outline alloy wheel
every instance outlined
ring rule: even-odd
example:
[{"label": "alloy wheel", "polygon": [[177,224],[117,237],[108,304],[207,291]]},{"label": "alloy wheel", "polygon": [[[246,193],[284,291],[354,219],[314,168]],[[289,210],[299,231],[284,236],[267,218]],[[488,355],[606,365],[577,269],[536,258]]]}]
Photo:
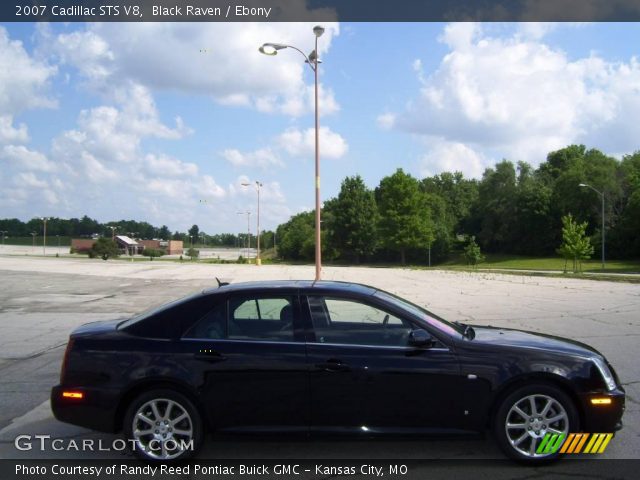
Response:
[{"label": "alloy wheel", "polygon": [[545,457],[552,454],[542,453],[538,454],[537,449],[541,441],[547,433],[556,434],[567,434],[569,430],[569,417],[567,411],[560,402],[551,396],[540,394],[532,394],[521,398],[513,404],[507,414],[504,427],[507,439],[513,449],[522,455],[529,458],[536,458]]},{"label": "alloy wheel", "polygon": [[186,408],[176,401],[165,398],[157,398],[146,402],[139,407],[133,416],[132,425],[132,433],[137,449],[149,457],[156,460],[170,460],[180,456],[193,445],[194,433],[193,421]]}]

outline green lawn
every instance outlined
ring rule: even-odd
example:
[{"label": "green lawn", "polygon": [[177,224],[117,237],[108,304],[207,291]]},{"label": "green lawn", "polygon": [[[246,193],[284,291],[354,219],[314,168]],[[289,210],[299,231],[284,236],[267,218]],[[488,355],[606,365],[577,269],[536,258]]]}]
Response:
[{"label": "green lawn", "polygon": [[[547,270],[563,271],[565,267],[565,261],[558,257],[525,257],[510,255],[487,255],[485,261],[477,266],[481,269],[493,269],[538,270],[542,271]],[[640,261],[636,260],[613,260],[606,262],[604,273],[640,273]],[[600,259],[592,259],[583,262],[582,266],[583,272],[592,272],[596,273],[603,272]],[[467,268],[469,266],[461,259],[457,259],[446,262],[440,266],[456,268],[457,267]],[[571,269],[571,262],[567,262],[567,268]]]}]

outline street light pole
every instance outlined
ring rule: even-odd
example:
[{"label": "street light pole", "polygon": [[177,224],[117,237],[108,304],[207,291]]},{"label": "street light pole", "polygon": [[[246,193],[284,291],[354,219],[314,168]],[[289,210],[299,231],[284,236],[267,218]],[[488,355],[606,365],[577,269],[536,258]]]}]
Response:
[{"label": "street light pole", "polygon": [[37,233],[35,232],[31,232],[32,238],[32,250],[35,249],[35,238],[37,235]]},{"label": "street light pole", "polygon": [[2,235],[2,245],[6,244],[5,243],[5,239],[6,235],[8,232],[9,231],[0,231],[0,232]]},{"label": "street light pole", "polygon": [[589,188],[594,191],[601,196],[601,218],[602,216],[601,235],[602,239],[601,242],[601,254],[602,270],[606,269],[605,268],[605,200],[604,191],[601,192],[595,188],[588,184],[580,183],[579,186]]},{"label": "street light pole", "polygon": [[246,214],[247,216],[247,260],[250,256],[250,218],[251,212],[249,211],[245,211],[247,212],[237,212],[238,215],[242,215]]},{"label": "street light pole", "polygon": [[[263,185],[260,181],[255,181],[257,194],[257,248],[256,265],[259,266],[261,265],[260,246],[260,190]],[[250,186],[250,183],[244,181],[241,185],[246,187]]]},{"label": "street light pole", "polygon": [[315,281],[321,280],[321,220],[320,197],[320,173],[319,150],[319,118],[318,95],[318,68],[320,62],[318,52],[318,38],[324,33],[325,29],[321,26],[315,26],[313,30],[315,37],[315,49],[308,56],[296,47],[290,45],[273,43],[265,43],[258,49],[261,53],[272,56],[277,54],[278,51],[287,48],[291,48],[299,52],[305,57],[305,61],[314,72],[315,126]]},{"label": "street light pole", "polygon": [[42,217],[43,225],[43,256],[46,256],[46,231],[47,221],[50,219],[47,217]]}]

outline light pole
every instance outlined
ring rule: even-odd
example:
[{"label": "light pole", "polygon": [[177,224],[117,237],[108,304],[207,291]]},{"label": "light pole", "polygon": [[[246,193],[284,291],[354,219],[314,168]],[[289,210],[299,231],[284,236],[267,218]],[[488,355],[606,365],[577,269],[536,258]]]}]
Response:
[{"label": "light pole", "polygon": [[595,188],[590,185],[584,183],[580,183],[578,187],[585,187],[589,188],[594,191],[601,196],[601,202],[602,212],[601,210],[602,222],[601,230],[602,240],[601,257],[602,265],[601,267],[603,271],[605,268],[605,199],[604,192],[605,191],[601,192]]},{"label": "light pole", "polygon": [[296,47],[289,45],[274,43],[265,43],[258,49],[261,53],[272,56],[276,55],[278,51],[287,48],[291,48],[302,54],[306,62],[314,73],[314,80],[315,88],[314,92],[315,108],[315,281],[321,280],[321,222],[320,199],[320,173],[319,150],[319,124],[318,101],[318,69],[320,61],[318,57],[318,39],[325,31],[324,27],[320,26],[316,26],[312,29],[315,36],[315,49],[308,56]]},{"label": "light pole", "polygon": [[47,221],[50,219],[47,217],[42,217],[41,219],[43,222],[43,256],[46,256],[46,231]]},{"label": "light pole", "polygon": [[35,249],[35,237],[38,235],[36,234],[38,233],[34,232],[29,233],[32,235],[32,250]]},{"label": "light pole", "polygon": [[108,226],[108,228],[110,228],[112,232],[112,241],[116,240],[115,239],[115,231],[117,230],[117,226]]},{"label": "light pole", "polygon": [[5,238],[7,233],[9,232],[7,231],[0,231],[0,232],[2,235],[2,243],[3,247],[5,243]]},{"label": "light pole", "polygon": [[[257,249],[256,264],[257,266],[261,265],[260,248],[260,190],[263,185],[260,181],[255,181],[256,188],[257,194]],[[240,185],[247,187],[251,185],[249,182],[244,182]]]},{"label": "light pole", "polygon": [[246,214],[247,216],[247,260],[250,256],[250,218],[251,212],[249,211],[245,211],[247,212],[237,212],[238,215],[242,215]]}]

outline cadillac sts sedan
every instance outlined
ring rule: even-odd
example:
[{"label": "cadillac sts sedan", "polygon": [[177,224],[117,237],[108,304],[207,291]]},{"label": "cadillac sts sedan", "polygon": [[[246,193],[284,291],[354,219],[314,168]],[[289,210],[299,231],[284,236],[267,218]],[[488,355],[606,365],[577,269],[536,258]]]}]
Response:
[{"label": "cadillac sts sedan", "polygon": [[610,363],[595,349],[572,340],[516,330],[451,323],[418,306],[385,291],[363,285],[337,282],[275,281],[228,284],[181,299],[131,318],[90,323],[71,332],[62,367],[60,383],[51,390],[51,406],[58,420],[106,432],[123,432],[137,455],[148,460],[179,460],[196,454],[208,432],[280,432],[378,434],[410,434],[466,433],[490,430],[503,451],[513,459],[534,462],[554,460],[560,453],[538,451],[546,433],[613,433],[621,428],[626,395]]}]

